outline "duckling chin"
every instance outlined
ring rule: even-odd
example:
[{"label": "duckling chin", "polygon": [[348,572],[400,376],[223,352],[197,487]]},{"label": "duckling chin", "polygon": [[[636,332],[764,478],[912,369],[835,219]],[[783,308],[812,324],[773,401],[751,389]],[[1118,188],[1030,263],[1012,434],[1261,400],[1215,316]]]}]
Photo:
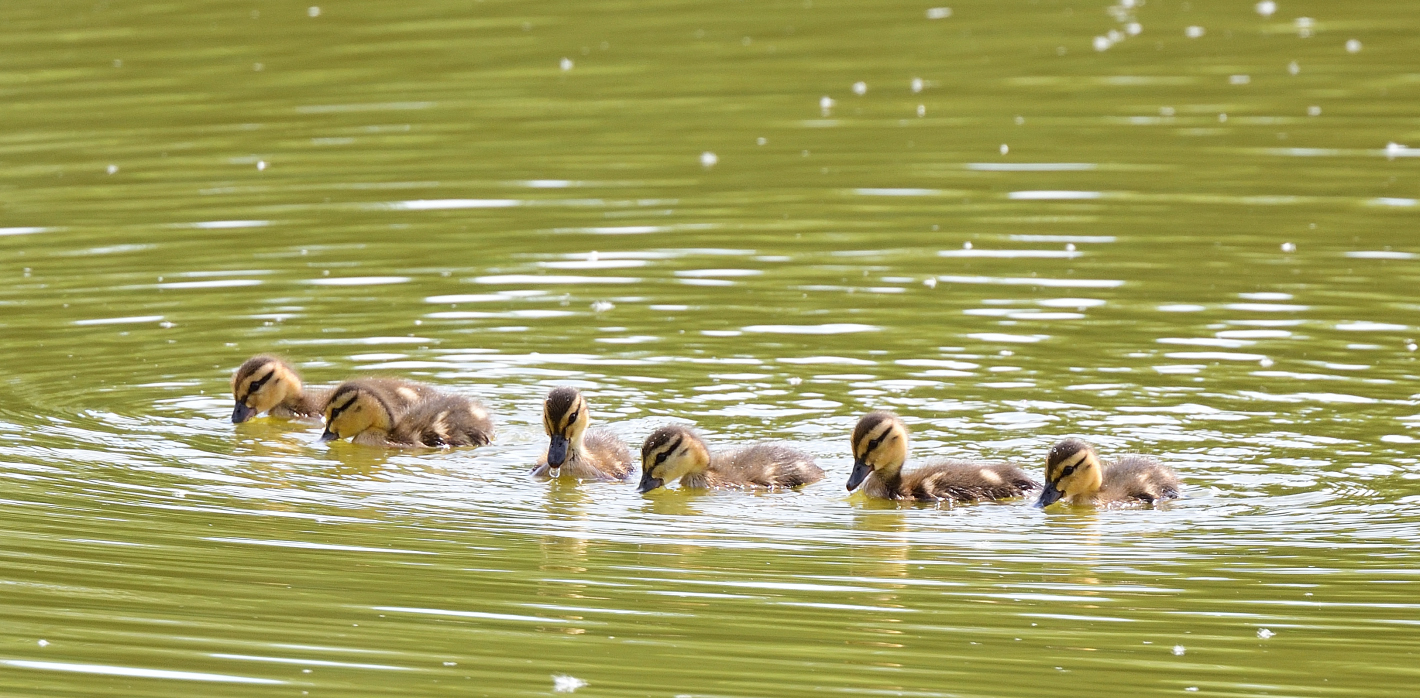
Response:
[{"label": "duckling chin", "polygon": [[1022,496],[1027,492],[1040,488],[1020,467],[1012,463],[947,460],[929,463],[906,473],[901,472],[909,451],[909,430],[895,413],[876,411],[861,417],[850,440],[856,464],[846,485],[849,492],[861,486],[863,494],[872,498],[898,500],[972,502],[1008,499]]},{"label": "duckling chin", "polygon": [[642,477],[638,492],[645,493],[679,479],[682,488],[707,489],[769,489],[792,488],[816,482],[824,477],[824,473],[809,455],[785,445],[771,443],[757,444],[712,455],[702,438],[693,430],[683,426],[673,425],[660,428],[647,438],[642,447]]},{"label": "duckling chin", "polygon": [[327,390],[306,390],[298,373],[287,363],[279,357],[264,354],[253,357],[242,364],[234,373],[231,383],[235,404],[231,419],[232,423],[242,423],[264,412],[273,417],[288,419],[295,418],[319,418],[331,393]]},{"label": "duckling chin", "polygon": [[1176,472],[1151,457],[1142,455],[1127,455],[1112,463],[1102,464],[1094,447],[1086,441],[1071,437],[1052,446],[1046,465],[1046,485],[1035,506],[1043,508],[1057,502],[1080,505],[1106,506],[1136,504],[1153,505],[1162,501],[1179,497],[1181,487]]},{"label": "duckling chin", "polygon": [[481,405],[463,396],[442,393],[426,385],[395,379],[367,378],[345,382],[334,389],[324,413],[326,426],[320,441],[348,438],[356,444],[401,448],[486,445],[493,439],[493,425],[488,411]]},{"label": "duckling chin", "polygon": [[634,468],[634,460],[628,447],[614,434],[600,429],[588,431],[590,420],[589,410],[586,400],[575,387],[559,387],[551,390],[544,403],[544,426],[550,441],[548,450],[540,459],[531,474],[540,477],[566,477],[583,480],[626,480]]}]

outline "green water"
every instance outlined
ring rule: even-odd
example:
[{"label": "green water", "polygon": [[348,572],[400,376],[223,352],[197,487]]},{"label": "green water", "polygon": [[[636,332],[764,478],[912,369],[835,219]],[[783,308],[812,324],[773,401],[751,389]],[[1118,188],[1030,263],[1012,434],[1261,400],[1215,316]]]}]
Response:
[{"label": "green water", "polygon": [[[1105,2],[953,0],[949,17],[929,18],[932,2],[337,2],[60,2],[0,3],[0,566],[0,692],[7,696],[546,695],[560,686],[586,696],[1156,696],[1397,696],[1414,694],[1420,646],[1419,300],[1420,19],[1411,2],[1281,2],[1269,17],[1246,1],[1158,0],[1111,11]],[[1109,453],[1155,453],[1178,468],[1189,496],[1161,510],[1042,513],[1022,502],[953,508],[884,506],[847,497],[848,434],[857,416],[894,408],[913,425],[915,455],[1014,458],[1038,471],[1053,440],[1081,434]],[[546,484],[525,475],[544,447],[539,401],[557,384],[582,386],[600,422],[635,444],[660,423],[691,420],[718,446],[787,439],[816,455],[830,477],[795,494],[635,494],[630,484]],[[242,359],[265,350],[287,355],[315,385],[369,373],[411,377],[482,399],[500,419],[497,443],[474,451],[399,453],[317,441],[318,426],[263,420],[232,427],[227,379]]]}]

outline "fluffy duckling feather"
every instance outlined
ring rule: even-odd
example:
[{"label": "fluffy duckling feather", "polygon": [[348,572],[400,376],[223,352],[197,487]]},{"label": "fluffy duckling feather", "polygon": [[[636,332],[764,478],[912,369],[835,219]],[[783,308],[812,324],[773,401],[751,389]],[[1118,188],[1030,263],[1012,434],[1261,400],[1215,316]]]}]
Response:
[{"label": "fluffy duckling feather", "polygon": [[974,502],[1016,498],[1041,487],[1018,466],[1012,463],[953,460],[934,461],[904,473],[902,468],[908,457],[909,430],[896,414],[877,410],[861,418],[854,430],[851,443],[856,464],[846,486],[851,491],[860,487],[867,497],[892,500]]},{"label": "fluffy duckling feather", "polygon": [[645,493],[679,478],[682,487],[700,489],[769,489],[792,488],[822,480],[824,473],[809,455],[786,445],[774,443],[757,444],[712,455],[701,437],[693,430],[683,426],[674,425],[660,428],[647,438],[642,449],[642,478],[638,491]]},{"label": "fluffy duckling feather", "polygon": [[388,447],[421,447],[480,445],[491,443],[493,427],[488,411],[481,405],[463,396],[442,393],[429,386],[397,379],[368,378],[348,381],[335,388],[324,411],[326,428],[321,437],[322,442],[349,437],[354,443]]},{"label": "fluffy duckling feather", "polygon": [[580,391],[572,387],[558,387],[551,391],[545,400],[543,419],[545,430],[550,439],[548,449],[539,460],[531,475],[539,477],[567,477],[580,480],[626,480],[634,468],[634,457],[623,441],[612,433],[601,429],[589,430],[590,417],[588,404]]},{"label": "fluffy duckling feather", "polygon": [[264,354],[255,356],[241,364],[235,372],[231,382],[235,404],[231,419],[233,423],[242,423],[264,412],[275,418],[319,418],[331,393],[327,390],[307,390],[295,369],[279,357]]},{"label": "fluffy duckling feather", "polygon": [[1134,454],[1124,456],[1112,463],[1101,463],[1094,447],[1086,441],[1070,437],[1052,446],[1046,465],[1046,485],[1035,506],[1043,508],[1061,500],[1071,504],[1102,506],[1137,504],[1151,505],[1180,496],[1181,485],[1175,472],[1152,457]]}]

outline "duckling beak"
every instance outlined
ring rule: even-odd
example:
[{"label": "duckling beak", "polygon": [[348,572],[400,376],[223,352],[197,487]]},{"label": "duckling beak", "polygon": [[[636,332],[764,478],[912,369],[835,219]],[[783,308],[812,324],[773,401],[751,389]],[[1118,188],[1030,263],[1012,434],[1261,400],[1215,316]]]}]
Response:
[{"label": "duckling beak", "polygon": [[1039,498],[1034,505],[1035,508],[1044,508],[1054,503],[1062,498],[1063,494],[1056,486],[1054,482],[1047,481]]},{"label": "duckling beak", "polygon": [[547,456],[548,467],[554,470],[558,469],[565,463],[569,445],[569,441],[566,436],[558,435],[551,435]]},{"label": "duckling beak", "polygon": [[256,414],[256,410],[247,406],[246,404],[238,402],[235,405],[231,418],[232,423],[236,424],[244,422],[251,418]]},{"label": "duckling beak", "polygon": [[658,488],[664,484],[663,479],[652,477],[649,472],[644,472],[640,483],[637,490],[638,492],[643,494]]},{"label": "duckling beak", "polygon": [[320,436],[319,441],[323,443],[332,441],[338,439],[338,435],[333,432],[327,427]]},{"label": "duckling beak", "polygon": [[847,482],[847,490],[851,492],[859,486],[872,471],[872,467],[862,460],[855,461],[854,468]]}]

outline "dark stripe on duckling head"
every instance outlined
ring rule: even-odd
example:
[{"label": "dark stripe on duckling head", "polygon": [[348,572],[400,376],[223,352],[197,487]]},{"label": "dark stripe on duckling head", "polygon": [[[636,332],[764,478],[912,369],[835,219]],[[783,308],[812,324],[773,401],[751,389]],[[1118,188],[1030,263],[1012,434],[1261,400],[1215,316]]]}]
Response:
[{"label": "dark stripe on duckling head", "polygon": [[1047,461],[1047,470],[1073,460],[1080,461],[1082,453],[1087,454],[1093,452],[1093,447],[1087,442],[1078,438],[1069,438],[1056,443],[1050,450]]},{"label": "dark stripe on duckling head", "polygon": [[678,426],[666,426],[657,430],[647,437],[643,445],[641,456],[643,462],[653,453],[660,451],[654,465],[664,462],[666,457],[682,444],[688,431],[686,428]]},{"label": "dark stripe on duckling head", "polygon": [[[862,417],[855,427],[852,437],[852,444],[860,443],[882,423],[899,420],[894,413],[886,411],[873,411]],[[882,441],[892,430],[889,429],[869,444],[869,451],[880,445]]]},{"label": "dark stripe on duckling head", "polygon": [[580,393],[576,388],[565,386],[554,388],[548,395],[545,402],[545,413],[554,426],[563,427],[575,421],[576,415],[574,411],[579,403]]},{"label": "dark stripe on duckling head", "polygon": [[257,392],[276,375],[276,367],[272,367],[270,371],[263,376],[249,383],[244,394],[240,396],[239,401],[244,402]]}]

